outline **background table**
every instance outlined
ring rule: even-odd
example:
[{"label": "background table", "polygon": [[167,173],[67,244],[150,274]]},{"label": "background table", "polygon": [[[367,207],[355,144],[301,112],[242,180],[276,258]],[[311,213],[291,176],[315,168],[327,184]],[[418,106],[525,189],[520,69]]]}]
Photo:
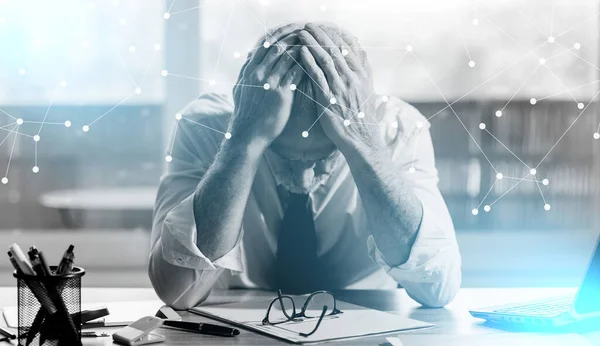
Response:
[{"label": "background table", "polygon": [[140,212],[147,211],[152,212],[158,187],[152,186],[150,187],[91,188],[87,189],[63,190],[49,192],[41,195],[39,201],[44,207],[56,209],[59,211],[63,224],[70,229],[81,225],[81,221],[78,216],[78,212],[87,211],[110,211],[120,213]]},{"label": "background table", "polygon": [[[593,331],[576,333],[565,331],[560,333],[507,331],[491,328],[482,321],[469,316],[468,309],[490,304],[501,304],[574,292],[574,289],[490,288],[478,288],[476,289],[462,289],[454,301],[444,309],[424,309],[409,298],[404,290],[388,291],[344,291],[336,292],[336,296],[342,300],[376,309],[392,312],[415,319],[433,323],[437,327],[391,335],[399,338],[404,346],[429,345],[484,345],[488,346],[503,345],[519,346],[524,345],[600,345],[600,332]],[[240,336],[233,338],[223,338],[164,329],[158,329],[157,333],[165,335],[168,341],[161,345],[280,345],[286,343],[242,329]],[[157,299],[153,289],[101,288],[83,288],[82,299],[86,302],[140,300],[152,300]],[[274,297],[274,292],[247,290],[213,290],[205,304],[213,304]],[[388,345],[385,335],[359,339],[342,341],[330,343],[336,345]],[[0,287],[0,306],[16,305],[16,288]],[[84,338],[84,345],[113,345],[112,338]],[[197,321],[209,321],[209,319],[186,312],[181,312],[184,320]],[[119,328],[104,328],[110,334]],[[0,323],[5,324],[2,318]]]}]

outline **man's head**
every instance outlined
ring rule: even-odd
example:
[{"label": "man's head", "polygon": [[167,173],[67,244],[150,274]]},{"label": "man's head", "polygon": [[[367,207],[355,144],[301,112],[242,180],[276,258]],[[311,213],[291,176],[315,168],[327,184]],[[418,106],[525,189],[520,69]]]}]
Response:
[{"label": "man's head", "polygon": [[[279,181],[288,190],[295,193],[307,193],[313,191],[326,182],[327,179],[339,161],[339,153],[335,145],[326,135],[319,123],[318,119],[323,111],[323,107],[317,103],[315,93],[319,91],[309,76],[305,73],[294,92],[294,96],[290,118],[285,128],[281,134],[270,146],[270,151],[275,154],[278,169],[275,173]],[[333,24],[320,24],[321,27],[332,40],[347,49],[352,49],[360,57],[366,69],[370,71],[366,57],[356,38],[343,29]],[[269,30],[267,34],[261,38],[256,46],[260,46],[267,40],[273,45],[284,39],[290,42],[288,50],[299,45],[301,41],[296,37],[305,25],[295,23],[282,26]],[[302,61],[298,58],[296,62],[302,66]],[[252,58],[252,53],[248,55],[248,60]]]}]

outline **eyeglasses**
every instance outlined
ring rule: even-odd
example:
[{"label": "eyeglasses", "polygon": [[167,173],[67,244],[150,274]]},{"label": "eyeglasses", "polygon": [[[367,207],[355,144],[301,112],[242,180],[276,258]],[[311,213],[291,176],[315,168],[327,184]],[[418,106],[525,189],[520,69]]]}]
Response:
[{"label": "eyeglasses", "polygon": [[341,315],[342,311],[338,310],[336,300],[332,293],[328,291],[317,291],[309,295],[302,307],[299,313],[297,313],[294,301],[291,296],[286,295],[282,295],[281,290],[278,290],[278,297],[272,300],[269,305],[267,312],[262,322],[263,325],[275,325],[291,321],[298,322],[302,321],[302,319],[319,318],[315,327],[310,333],[298,333],[304,337],[308,337],[316,332],[325,316]]}]

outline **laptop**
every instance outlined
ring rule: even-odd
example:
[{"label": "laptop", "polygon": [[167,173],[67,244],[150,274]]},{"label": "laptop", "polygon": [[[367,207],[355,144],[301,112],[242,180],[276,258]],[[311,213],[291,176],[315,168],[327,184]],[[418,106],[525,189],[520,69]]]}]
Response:
[{"label": "laptop", "polygon": [[497,306],[477,309],[469,311],[472,316],[497,323],[511,323],[555,327],[564,326],[581,320],[600,316],[600,238],[599,238],[588,266],[586,274],[575,296],[568,296]]}]

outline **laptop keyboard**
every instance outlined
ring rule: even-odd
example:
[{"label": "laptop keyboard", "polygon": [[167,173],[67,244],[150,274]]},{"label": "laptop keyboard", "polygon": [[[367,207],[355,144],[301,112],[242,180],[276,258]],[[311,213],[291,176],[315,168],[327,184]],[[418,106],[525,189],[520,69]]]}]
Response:
[{"label": "laptop keyboard", "polygon": [[572,303],[572,297],[559,300],[528,304],[515,306],[494,310],[497,313],[518,315],[537,316],[550,317],[559,315],[570,310]]}]

